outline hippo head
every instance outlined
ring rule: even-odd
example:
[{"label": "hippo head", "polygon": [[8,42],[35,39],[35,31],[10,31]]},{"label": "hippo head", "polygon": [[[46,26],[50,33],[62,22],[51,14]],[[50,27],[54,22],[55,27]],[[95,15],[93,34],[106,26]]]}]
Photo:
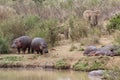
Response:
[{"label": "hippo head", "polygon": [[13,48],[17,48],[21,47],[21,41],[18,39],[16,39],[12,42],[14,43],[10,46]]},{"label": "hippo head", "polygon": [[48,49],[44,48],[46,49],[43,49],[44,54],[45,53],[48,53]]},{"label": "hippo head", "polygon": [[43,53],[48,53],[48,49],[46,44],[42,44],[44,45],[40,46],[40,49],[43,50]]}]

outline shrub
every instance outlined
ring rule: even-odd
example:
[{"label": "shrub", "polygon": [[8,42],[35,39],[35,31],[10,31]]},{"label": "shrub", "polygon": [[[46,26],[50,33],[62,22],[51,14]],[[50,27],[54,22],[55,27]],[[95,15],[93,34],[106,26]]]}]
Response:
[{"label": "shrub", "polygon": [[80,39],[88,36],[88,31],[89,31],[87,26],[86,28],[86,25],[84,21],[83,20],[75,19],[77,18],[73,18],[69,20],[70,36],[72,40],[72,41],[76,41],[80,40]]},{"label": "shrub", "polygon": [[25,35],[28,35],[29,34],[31,29],[33,29],[34,25],[38,24],[39,18],[35,16],[29,15],[30,16],[22,17],[14,18],[5,20],[4,22],[0,23],[0,27],[2,30],[2,32],[4,36],[5,37],[10,41],[17,37]]},{"label": "shrub", "polygon": [[107,64],[107,61],[109,61],[109,57],[86,57],[88,58],[83,58],[79,59],[79,61],[73,65],[73,69],[75,70],[88,71],[99,69],[105,69],[105,65]]},{"label": "shrub", "polygon": [[40,19],[36,16],[32,15],[29,15],[23,18],[23,22],[25,26],[25,30],[28,31],[28,30],[33,28],[35,25],[39,23]]},{"label": "shrub", "polygon": [[81,62],[77,62],[73,67],[74,71],[75,70],[87,71],[89,69],[88,62],[83,63]]},{"label": "shrub", "polygon": [[120,15],[117,15],[112,18],[111,19],[108,25],[107,24],[107,29],[109,32],[109,33],[113,32],[111,31],[120,30]]},{"label": "shrub", "polygon": [[66,61],[66,59],[62,59],[58,60],[55,64],[55,68],[60,69],[69,69],[70,67],[70,66]]},{"label": "shrub", "polygon": [[46,40],[50,45],[51,46],[55,46],[55,44],[56,44],[58,40],[58,36],[59,30],[56,28],[57,24],[57,20],[47,20],[43,21],[40,21],[40,23],[36,24],[32,30],[30,31],[29,35],[33,36],[31,37],[37,37],[35,36],[40,37],[42,37],[46,39]]},{"label": "shrub", "polygon": [[2,54],[10,52],[9,51],[8,45],[8,41],[4,38],[0,37],[0,53]]}]

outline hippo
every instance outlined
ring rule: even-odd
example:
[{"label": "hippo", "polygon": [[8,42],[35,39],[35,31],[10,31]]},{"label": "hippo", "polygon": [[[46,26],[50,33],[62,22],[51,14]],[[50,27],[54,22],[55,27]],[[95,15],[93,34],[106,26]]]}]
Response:
[{"label": "hippo", "polygon": [[84,52],[83,54],[86,55],[90,55],[88,54],[96,53],[94,52],[98,49],[94,46],[87,46],[87,47]]},{"label": "hippo", "polygon": [[92,70],[94,71],[90,71],[88,75],[91,76],[103,76],[103,73],[106,71],[102,70]]},{"label": "hippo", "polygon": [[105,71],[103,70],[92,70],[94,71],[90,71],[88,74],[88,78],[91,80],[102,80],[102,78],[104,78]]},{"label": "hippo", "polygon": [[98,49],[95,53],[95,55],[103,55],[110,56],[114,56],[114,46],[112,45],[107,45],[109,46],[105,46]]},{"label": "hippo", "polygon": [[111,51],[115,50],[116,47],[114,45],[110,44],[111,45],[107,45],[102,48],[107,49]]},{"label": "hippo", "polygon": [[46,42],[43,38],[37,37],[33,39],[31,43],[32,54],[33,52],[34,54],[34,49],[37,53],[37,54],[41,53],[41,55],[44,53],[48,53],[47,43]]},{"label": "hippo", "polygon": [[110,50],[104,49],[100,49],[99,51],[98,49],[95,53],[96,56],[103,55],[109,56],[113,56],[113,54]]},{"label": "hippo", "polygon": [[11,46],[13,48],[17,48],[19,54],[20,52],[21,48],[24,54],[26,51],[26,49],[28,49],[28,53],[30,53],[30,48],[32,39],[28,36],[23,36],[19,37],[15,39],[14,40]]}]

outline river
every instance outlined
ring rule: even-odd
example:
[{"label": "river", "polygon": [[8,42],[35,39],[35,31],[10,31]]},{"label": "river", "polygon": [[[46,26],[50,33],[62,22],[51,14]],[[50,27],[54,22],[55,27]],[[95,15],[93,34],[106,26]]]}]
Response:
[{"label": "river", "polygon": [[88,78],[88,74],[87,72],[73,71],[65,71],[61,70],[63,71],[57,70],[47,70],[33,69],[26,69],[28,70],[24,69],[0,69],[0,80],[92,80]]}]

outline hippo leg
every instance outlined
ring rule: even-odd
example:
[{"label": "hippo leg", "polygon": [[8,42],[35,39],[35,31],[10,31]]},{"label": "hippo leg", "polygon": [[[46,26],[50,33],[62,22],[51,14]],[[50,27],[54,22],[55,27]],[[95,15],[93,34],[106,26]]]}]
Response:
[{"label": "hippo leg", "polygon": [[20,53],[20,48],[17,48],[18,52],[19,55]]},{"label": "hippo leg", "polygon": [[32,48],[31,52],[34,53],[34,49]]},{"label": "hippo leg", "polygon": [[22,48],[23,53],[25,54],[26,48]]},{"label": "hippo leg", "polygon": [[43,55],[43,50],[40,50],[41,55]]},{"label": "hippo leg", "polygon": [[28,53],[30,53],[30,47],[28,47]]},{"label": "hippo leg", "polygon": [[39,54],[39,50],[35,51],[38,53],[36,54]]}]

